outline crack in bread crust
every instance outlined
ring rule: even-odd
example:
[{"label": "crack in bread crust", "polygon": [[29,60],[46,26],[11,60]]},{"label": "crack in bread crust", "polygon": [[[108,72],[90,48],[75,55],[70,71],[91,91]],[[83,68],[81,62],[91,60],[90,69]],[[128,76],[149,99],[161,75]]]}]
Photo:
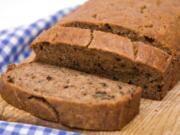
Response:
[{"label": "crack in bread crust", "polygon": [[88,24],[80,22],[72,22],[70,23],[62,24],[62,26],[67,27],[72,27],[84,29],[88,29],[92,31],[96,30],[99,31],[106,32],[114,34],[125,37],[129,38],[132,42],[137,42],[139,41],[145,43],[145,44],[153,46],[162,50],[171,55],[172,53],[170,49],[166,47],[162,47],[164,46],[159,42],[154,39],[154,38],[147,36],[139,34],[136,32],[132,30],[125,28],[121,27],[117,27],[109,24],[107,23],[103,25]]},{"label": "crack in bread crust", "polygon": [[91,44],[94,38],[94,31],[92,30],[90,30],[90,40],[88,44],[86,45],[87,49]]}]

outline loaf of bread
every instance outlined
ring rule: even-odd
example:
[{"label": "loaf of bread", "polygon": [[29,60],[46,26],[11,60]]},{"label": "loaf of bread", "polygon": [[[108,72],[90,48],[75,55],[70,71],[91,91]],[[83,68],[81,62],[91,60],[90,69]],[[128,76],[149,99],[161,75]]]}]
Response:
[{"label": "loaf of bread", "polygon": [[139,113],[139,108],[142,89],[141,88],[131,85],[99,77],[81,72],[73,70],[40,63],[26,63],[28,64],[23,64],[17,67],[11,67],[7,73],[2,76],[0,80],[0,92],[2,96],[7,102],[16,107],[31,113],[32,114],[45,120],[56,122],[71,127],[93,130],[119,130],[124,126],[131,120]]},{"label": "loaf of bread", "polygon": [[60,27],[57,25],[49,30],[42,33],[33,43],[32,47],[36,54],[36,61],[40,61],[46,63],[72,68],[90,73],[98,74],[113,79],[138,85],[144,88],[143,97],[147,98],[156,99],[161,99],[165,96],[167,92],[173,85],[172,70],[173,70],[172,61],[172,56],[158,48],[153,47],[141,42],[133,42],[126,37],[119,36],[114,34],[93,30],[93,40],[91,30],[85,29],[64,27]]},{"label": "loaf of bread", "polygon": [[162,99],[166,94],[176,83],[180,77],[180,4],[179,0],[169,1],[171,0],[139,0],[138,2],[133,0],[108,0],[104,1],[100,0],[91,0],[63,19],[53,27],[47,31],[44,32],[33,42],[32,47],[36,54],[36,60],[43,62],[72,68],[78,70],[97,74],[118,80],[138,85],[144,88],[143,97],[158,100]]}]

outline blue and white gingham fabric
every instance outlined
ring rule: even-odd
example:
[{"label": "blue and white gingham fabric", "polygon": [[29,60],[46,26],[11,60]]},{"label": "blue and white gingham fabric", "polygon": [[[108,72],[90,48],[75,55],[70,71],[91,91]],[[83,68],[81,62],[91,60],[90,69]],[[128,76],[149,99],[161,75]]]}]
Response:
[{"label": "blue and white gingham fabric", "polygon": [[[53,15],[43,19],[41,19],[33,23],[28,26],[20,26],[16,28],[5,30],[0,30],[0,73],[2,73],[5,71],[8,64],[17,63],[19,63],[26,58],[31,54],[31,49],[30,51],[29,45],[36,36],[44,30],[47,29],[53,25],[60,19],[65,15],[72,11],[72,10],[76,8],[76,7],[72,8],[68,8],[63,10],[61,10]],[[49,128],[32,125],[23,124],[19,123],[14,123],[10,122],[0,121],[0,135],[80,135],[79,133],[69,132],[67,131],[57,130]]]},{"label": "blue and white gingham fabric", "polygon": [[67,14],[77,7],[76,5],[74,8],[69,8],[62,10],[61,10],[53,15],[43,19],[41,19],[33,23],[28,26],[20,26],[16,28],[5,30],[0,30],[0,73],[3,73],[6,69],[7,65],[13,63],[19,63],[26,58],[31,54],[31,50],[29,49],[29,45],[36,36],[44,30],[47,29],[53,25],[60,19],[65,15]]},{"label": "blue and white gingham fabric", "polygon": [[11,123],[3,121],[0,121],[0,135],[80,135],[80,133],[69,132],[61,130],[58,130],[50,128],[40,126],[36,126],[27,124],[16,123],[12,122]]}]

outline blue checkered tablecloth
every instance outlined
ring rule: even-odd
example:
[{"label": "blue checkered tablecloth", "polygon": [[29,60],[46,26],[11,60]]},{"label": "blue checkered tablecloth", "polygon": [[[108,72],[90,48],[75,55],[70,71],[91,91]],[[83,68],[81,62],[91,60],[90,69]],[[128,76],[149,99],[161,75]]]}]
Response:
[{"label": "blue checkered tablecloth", "polygon": [[61,130],[58,130],[50,128],[39,126],[32,125],[26,124],[17,123],[13,122],[0,121],[0,135],[80,135],[80,133],[69,132]]},{"label": "blue checkered tablecloth", "polygon": [[[56,23],[57,21],[77,7],[77,6],[73,8],[69,8],[62,10],[59,11],[53,15],[49,16],[49,17],[38,20],[35,22],[27,26],[18,26],[20,27],[4,30],[0,30],[0,73],[3,73],[6,69],[7,65],[13,63],[19,63],[26,58],[31,54],[31,49],[30,51],[29,45],[36,36],[44,30],[47,29]],[[75,133],[66,131],[57,130],[49,128],[32,125],[23,124],[19,123],[14,123],[2,121],[0,121],[0,135],[80,135],[79,133]]]},{"label": "blue checkered tablecloth", "polygon": [[1,73],[5,71],[8,64],[13,63],[19,63],[26,58],[31,54],[31,50],[29,49],[29,45],[36,36],[44,30],[47,29],[53,25],[60,19],[65,15],[67,14],[77,7],[76,5],[74,8],[69,8],[62,10],[59,11],[53,15],[50,16],[46,18],[41,19],[27,26],[19,26],[19,27],[6,30],[0,30],[0,73]]}]

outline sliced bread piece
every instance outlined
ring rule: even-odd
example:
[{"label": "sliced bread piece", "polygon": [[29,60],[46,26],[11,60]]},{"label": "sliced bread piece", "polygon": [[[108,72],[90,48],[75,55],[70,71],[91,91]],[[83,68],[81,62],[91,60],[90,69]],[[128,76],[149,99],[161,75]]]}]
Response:
[{"label": "sliced bread piece", "polygon": [[120,80],[127,83],[134,84],[141,86],[144,90],[143,97],[153,99],[161,100],[172,87],[177,80],[173,73],[175,69],[173,68],[172,63],[172,56],[158,48],[149,45],[142,42],[134,42],[125,37],[109,33],[98,31],[92,31],[87,29],[64,27],[60,27],[58,24],[47,31],[43,32],[32,44],[32,48],[36,54],[36,61],[40,61],[45,63],[63,66],[90,73],[92,73],[107,77],[111,79]]},{"label": "sliced bread piece", "polygon": [[38,63],[26,63],[28,64],[23,64],[17,67],[10,67],[8,72],[1,77],[0,84],[0,92],[2,96],[7,102],[16,107],[31,113],[36,116],[49,121],[57,122],[70,127],[93,130],[119,130],[134,118],[139,112],[140,99],[142,90],[138,87],[131,85],[99,77],[81,72],[69,69]]}]

